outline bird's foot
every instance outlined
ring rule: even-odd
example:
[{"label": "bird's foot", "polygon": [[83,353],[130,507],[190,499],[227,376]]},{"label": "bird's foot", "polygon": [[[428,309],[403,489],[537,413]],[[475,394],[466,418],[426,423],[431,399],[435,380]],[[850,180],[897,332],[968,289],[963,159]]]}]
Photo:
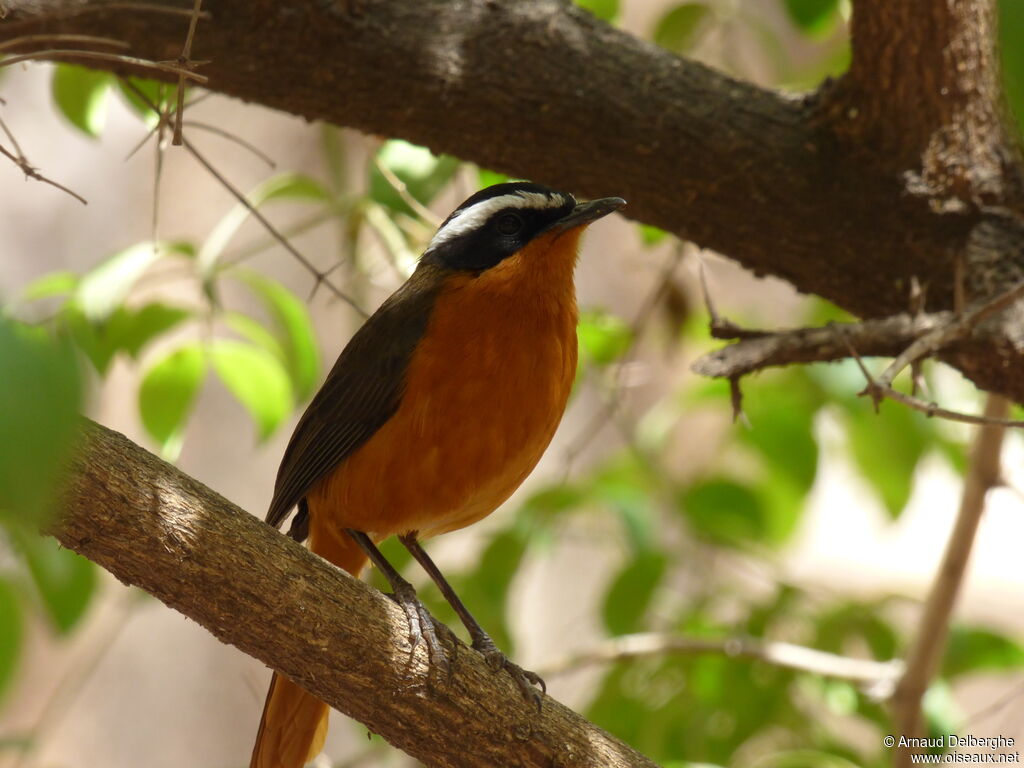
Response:
[{"label": "bird's foot", "polygon": [[[499,650],[488,635],[484,634],[473,639],[472,647],[482,655],[489,667],[496,672],[505,669],[519,688],[525,699],[533,701],[540,711],[543,695],[546,691],[546,684],[540,676],[529,670],[524,669],[513,662]],[[541,690],[537,690],[535,686],[539,686]]]},{"label": "bird's foot", "polygon": [[406,616],[409,628],[410,660],[422,643],[426,645],[431,666],[436,665],[444,672],[450,673],[449,661],[446,653],[437,636],[433,618],[419,599],[411,585],[407,583],[398,585],[390,596],[402,609]]}]

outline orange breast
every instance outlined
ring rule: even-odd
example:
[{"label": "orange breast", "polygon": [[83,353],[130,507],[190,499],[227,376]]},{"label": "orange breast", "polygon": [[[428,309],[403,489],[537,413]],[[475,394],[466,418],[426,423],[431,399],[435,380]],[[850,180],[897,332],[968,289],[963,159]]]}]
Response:
[{"label": "orange breast", "polygon": [[308,498],[313,516],[329,516],[334,525],[362,530],[379,537],[418,530],[423,538],[463,527],[491,513],[511,495],[533,469],[549,443],[562,416],[575,375],[577,352],[575,328],[577,313],[572,279],[579,233],[569,232],[561,236],[543,235],[518,254],[476,277],[456,274],[448,278],[439,295],[425,335],[410,362],[405,393],[398,411],[376,434],[313,489]]}]

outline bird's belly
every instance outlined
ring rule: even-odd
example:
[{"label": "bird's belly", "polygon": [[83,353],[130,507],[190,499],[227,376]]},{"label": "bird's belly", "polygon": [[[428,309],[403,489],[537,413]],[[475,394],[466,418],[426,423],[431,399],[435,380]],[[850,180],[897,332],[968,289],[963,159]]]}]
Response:
[{"label": "bird's belly", "polygon": [[338,525],[383,536],[418,531],[423,538],[466,526],[493,512],[518,488],[540,459],[558,426],[572,385],[576,364],[575,306],[540,327],[524,327],[511,316],[467,329],[464,322],[433,328],[410,364],[405,394],[396,415],[311,492],[309,499],[313,515],[326,508]]}]

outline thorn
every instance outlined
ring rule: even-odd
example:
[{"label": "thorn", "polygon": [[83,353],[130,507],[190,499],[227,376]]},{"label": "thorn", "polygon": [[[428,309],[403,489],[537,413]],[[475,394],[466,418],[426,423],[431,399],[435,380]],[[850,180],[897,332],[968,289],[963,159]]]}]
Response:
[{"label": "thorn", "polygon": [[720,324],[720,319],[710,295],[706,277],[706,269],[702,260],[699,266],[699,276],[703,300],[708,310],[710,321],[710,327],[713,329]]},{"label": "thorn", "polygon": [[740,386],[740,380],[738,376],[729,377],[730,391],[730,397],[732,410],[733,424],[742,421],[748,428],[750,423],[745,414],[742,407],[742,392]]}]

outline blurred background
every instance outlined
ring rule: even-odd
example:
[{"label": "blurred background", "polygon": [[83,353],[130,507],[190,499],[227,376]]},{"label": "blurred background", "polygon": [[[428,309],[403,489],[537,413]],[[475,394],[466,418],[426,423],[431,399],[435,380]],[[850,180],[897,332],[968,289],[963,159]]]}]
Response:
[{"label": "blurred background", "polygon": [[[894,666],[878,663],[851,673],[841,656],[887,663],[905,652],[956,512],[972,429],[884,403],[875,415],[855,364],[793,367],[743,381],[745,416],[733,424],[728,386],[691,375],[689,365],[710,348],[700,273],[722,315],[748,327],[771,328],[849,319],[841,310],[651,228],[615,216],[594,226],[578,267],[581,363],[570,410],[538,470],[503,508],[480,524],[427,544],[470,608],[512,658],[546,677],[550,693],[666,766],[884,767],[892,757],[881,741],[893,728],[879,699],[891,690]],[[173,104],[174,89],[64,65],[31,64],[0,68],[0,117],[27,157],[43,174],[88,200],[87,206],[0,159],[1,298],[10,326],[46,327],[65,343],[44,345],[33,333],[0,331],[0,396],[30,387],[41,406],[7,417],[0,466],[31,475],[42,492],[21,499],[25,509],[46,510],[46,490],[76,408],[163,456],[253,514],[264,515],[281,455],[296,418],[361,319],[348,303],[321,285],[235,197],[240,192],[353,303],[371,311],[408,275],[434,228],[464,197],[504,176],[397,140],[359,135],[195,90],[187,95],[185,134],[227,184],[170,141],[147,102]],[[230,768],[247,764],[270,671],[146,595],[0,515],[0,767],[5,768]],[[925,699],[932,732],[1024,738],[1024,574],[1019,563],[1023,441],[1013,432],[1004,449],[1005,486],[991,492],[942,670]],[[810,89],[848,65],[847,4],[825,0],[590,0],[582,5],[624,29],[749,81],[795,91]],[[337,713],[317,768],[416,764]],[[1024,107],[1024,13],[1019,2],[1003,0],[1004,57],[1012,106]],[[979,412],[980,394],[954,372],[937,366],[924,369],[930,396],[950,408]],[[765,660],[784,642],[831,653],[814,673]],[[454,627],[454,617],[425,577],[392,545],[384,550],[420,588],[434,614]],[[654,652],[623,659],[624,635]]]}]

